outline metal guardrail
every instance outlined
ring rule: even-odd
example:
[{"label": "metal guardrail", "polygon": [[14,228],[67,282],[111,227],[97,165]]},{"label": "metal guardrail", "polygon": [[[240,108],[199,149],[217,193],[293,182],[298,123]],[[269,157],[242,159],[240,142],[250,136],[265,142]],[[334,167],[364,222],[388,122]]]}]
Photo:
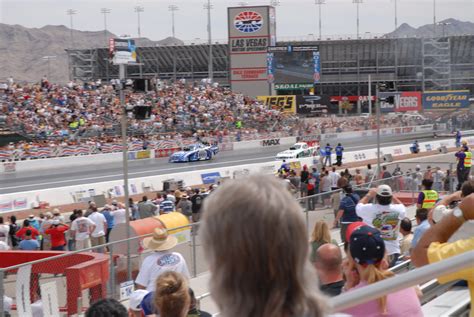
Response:
[{"label": "metal guardrail", "polygon": [[351,307],[362,304],[400,290],[420,284],[433,279],[433,277],[437,277],[459,271],[471,266],[474,261],[474,251],[470,251],[439,262],[435,263],[398,275],[397,278],[390,278],[364,287],[353,291],[342,294],[329,300],[332,312],[342,311]]}]

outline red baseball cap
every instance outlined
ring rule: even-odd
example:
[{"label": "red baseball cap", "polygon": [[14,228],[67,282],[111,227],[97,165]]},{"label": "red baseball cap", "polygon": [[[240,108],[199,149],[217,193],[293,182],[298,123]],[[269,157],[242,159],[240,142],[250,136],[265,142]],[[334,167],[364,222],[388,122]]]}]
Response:
[{"label": "red baseball cap", "polygon": [[350,237],[353,232],[353,231],[362,226],[367,226],[367,224],[363,222],[359,221],[360,222],[354,222],[349,225],[346,230],[346,234],[345,236],[346,240],[345,242],[349,243],[350,241]]}]

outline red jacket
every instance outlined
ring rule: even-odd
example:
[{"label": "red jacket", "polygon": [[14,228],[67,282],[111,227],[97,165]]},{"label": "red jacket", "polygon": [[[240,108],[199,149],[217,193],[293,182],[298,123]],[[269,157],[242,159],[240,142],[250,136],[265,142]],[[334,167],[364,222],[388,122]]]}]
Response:
[{"label": "red jacket", "polygon": [[22,227],[18,232],[17,230],[16,236],[21,239],[23,240],[27,230],[31,230],[32,234],[32,239],[35,239],[36,241],[36,237],[40,235],[39,231],[33,227],[31,226],[27,227]]},{"label": "red jacket", "polygon": [[51,242],[51,246],[54,247],[62,246],[66,245],[66,242],[64,232],[66,232],[70,228],[66,225],[59,225],[55,227],[54,226],[49,228],[50,229],[45,230],[45,234],[51,235],[50,236]]}]

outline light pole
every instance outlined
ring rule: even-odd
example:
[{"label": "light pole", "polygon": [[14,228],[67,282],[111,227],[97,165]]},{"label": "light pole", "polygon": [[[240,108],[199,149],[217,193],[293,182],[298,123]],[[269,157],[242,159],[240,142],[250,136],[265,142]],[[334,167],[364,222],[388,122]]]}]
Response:
[{"label": "light pole", "polygon": [[315,4],[318,5],[319,11],[319,40],[322,40],[322,5],[326,3],[326,0],[315,0]]},{"label": "light pole", "polygon": [[398,27],[398,8],[397,3],[398,5],[398,0],[393,0],[394,4],[394,20],[395,26],[394,30],[396,30]]},{"label": "light pole", "polygon": [[436,0],[433,0],[433,33],[435,38],[436,36],[436,23],[437,25],[436,18]]},{"label": "light pole", "polygon": [[363,0],[353,0],[353,3],[356,4],[357,10],[357,39],[359,39],[359,24],[360,26],[359,19],[359,7],[362,2],[363,4]]},{"label": "light pole", "polygon": [[144,7],[140,6],[136,6],[135,5],[134,10],[137,14],[138,31],[138,38],[141,38],[141,30],[140,13],[143,12],[144,12]]},{"label": "light pole", "polygon": [[50,61],[53,60],[54,60],[58,57],[56,56],[43,56],[42,59],[47,61],[48,70],[47,72],[47,76],[49,81],[52,81],[51,74],[51,68]]},{"label": "light pole", "polygon": [[103,14],[104,18],[104,42],[106,43],[106,47],[108,45],[107,32],[107,13],[108,15],[111,11],[111,9],[105,8],[101,8],[100,12]]},{"label": "light pole", "polygon": [[169,5],[169,7],[168,8],[171,13],[172,17],[172,37],[175,38],[175,11],[178,11],[179,9],[177,5]]},{"label": "light pole", "polygon": [[66,12],[70,17],[70,32],[71,44],[71,48],[74,48],[73,28],[73,15],[77,14],[77,10],[72,9],[68,9]]},{"label": "light pole", "polygon": [[444,38],[446,35],[446,29],[445,31],[446,26],[448,26],[452,24],[449,22],[440,22],[437,24],[442,26],[442,33]]},{"label": "light pole", "polygon": [[211,11],[213,7],[210,0],[207,0],[207,3],[204,4],[204,9],[208,10],[207,11],[207,21],[208,41],[209,49],[208,70],[208,76],[210,81],[212,81],[213,77],[213,55],[212,42],[211,21]]}]

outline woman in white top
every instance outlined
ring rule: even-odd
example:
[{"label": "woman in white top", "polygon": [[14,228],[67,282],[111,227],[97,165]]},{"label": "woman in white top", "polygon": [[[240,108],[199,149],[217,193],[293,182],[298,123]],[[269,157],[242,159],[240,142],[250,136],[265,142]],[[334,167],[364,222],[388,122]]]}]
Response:
[{"label": "woman in white top", "polygon": [[118,209],[114,211],[110,211],[110,214],[113,216],[114,220],[114,225],[116,225],[122,223],[126,223],[126,214],[125,207],[123,203],[118,203]]}]

